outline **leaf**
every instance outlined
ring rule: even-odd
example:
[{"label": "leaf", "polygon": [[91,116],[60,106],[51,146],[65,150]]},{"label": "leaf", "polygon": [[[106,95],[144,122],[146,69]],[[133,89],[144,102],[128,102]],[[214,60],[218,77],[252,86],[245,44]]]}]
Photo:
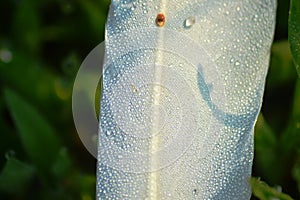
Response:
[{"label": "leaf", "polygon": [[157,1],[145,2],[120,0],[112,2],[106,28],[106,57],[103,74],[103,90],[101,102],[97,181],[97,199],[250,199],[251,191],[249,183],[253,154],[253,130],[260,108],[274,30],[276,4],[275,0],[259,1],[183,1],[179,4],[173,1]]},{"label": "leaf", "polygon": [[297,77],[295,73],[295,68],[292,55],[291,52],[289,42],[286,40],[282,41],[273,43],[271,50],[271,57],[269,70],[268,75],[269,79],[268,80],[268,86],[271,87],[279,87],[293,82]]},{"label": "leaf", "polygon": [[68,152],[66,148],[61,148],[59,152],[55,161],[52,165],[52,173],[56,178],[56,179],[61,181],[62,180],[68,176],[72,171],[72,163]]},{"label": "leaf", "polygon": [[76,177],[76,186],[80,187],[78,189],[80,192],[80,196],[81,194],[82,199],[94,199],[95,193],[95,189],[96,179],[94,175],[81,175]]},{"label": "leaf", "polygon": [[[292,170],[292,174],[294,179],[297,183],[298,187],[298,191],[300,192],[300,163],[299,161],[297,162],[296,163]],[[298,154],[299,156],[299,153]]]},{"label": "leaf", "polygon": [[[300,104],[299,106],[300,98],[300,80],[298,79],[296,83],[294,95],[293,110],[292,116],[296,117],[300,117]],[[298,121],[299,122],[300,124],[300,121]]]},{"label": "leaf", "polygon": [[[52,114],[51,110],[53,110],[51,104],[57,104],[58,100],[56,92],[54,89],[54,83],[56,79],[53,73],[48,69],[42,66],[35,60],[28,58],[28,55],[23,52],[17,51],[12,51],[13,58],[10,63],[4,63],[0,62],[0,78],[3,85],[9,85],[10,87],[15,89],[28,98],[35,104],[38,104],[48,111]],[[41,101],[44,104],[40,104]],[[19,73],[14,73],[17,71]]]},{"label": "leaf", "polygon": [[254,178],[252,177],[250,182],[252,187],[254,196],[258,197],[261,200],[271,200],[275,199],[282,200],[293,200],[289,195],[282,193],[273,188],[269,186],[265,183],[256,178]]},{"label": "leaf", "polygon": [[25,193],[30,183],[33,178],[35,171],[34,167],[25,163],[22,162],[14,158],[9,158],[6,162],[6,163],[0,174],[0,191],[11,194],[16,194],[20,195]]},{"label": "leaf", "polygon": [[290,116],[289,123],[285,131],[281,136],[280,140],[281,144],[281,152],[284,156],[286,159],[292,155],[294,151],[299,149],[300,141],[299,135],[300,125],[300,108],[299,104],[300,100],[300,79],[297,79],[296,85],[295,85],[293,101],[292,111]]},{"label": "leaf", "polygon": [[256,123],[255,128],[255,148],[254,146],[255,152],[255,162],[261,174],[264,174],[264,177],[268,177],[272,179],[273,180],[277,180],[279,179],[281,174],[278,174],[278,168],[276,164],[278,161],[277,148],[277,144],[278,142],[275,134],[271,129],[265,120],[263,115],[261,114],[260,114]]},{"label": "leaf", "polygon": [[20,96],[10,89],[6,89],[4,92],[7,105],[20,135],[20,138],[23,145],[27,154],[32,160],[37,167],[41,175],[50,177],[50,167],[54,162],[59,153],[61,147],[61,143],[59,139],[52,128],[48,123],[38,112],[32,105],[27,102]]},{"label": "leaf", "polygon": [[89,20],[94,31],[98,36],[102,35],[102,30],[101,28],[105,22],[105,16],[103,12],[100,12],[101,8],[102,7],[106,7],[102,5],[100,8],[99,3],[100,2],[94,1],[96,2],[91,1],[79,0],[78,1],[80,5],[85,11]]},{"label": "leaf", "polygon": [[25,0],[20,2],[16,10],[16,12],[14,22],[15,27],[14,28],[15,37],[15,40],[21,45],[19,46],[23,48],[23,50],[31,54],[37,54],[39,49],[41,37],[39,29],[40,27],[40,22],[38,10],[38,1],[32,0]]},{"label": "leaf", "polygon": [[[289,121],[289,117],[292,111],[290,107],[293,95],[293,88],[298,76],[295,72],[295,65],[290,48],[290,43],[286,40],[282,40],[280,41],[276,41],[272,44],[270,64],[268,74],[268,78],[266,84],[266,90],[264,98],[264,104],[263,111],[265,115],[266,119],[268,119],[268,123],[277,134],[281,133],[287,125]],[[278,98],[278,96],[284,96],[287,98]],[[281,106],[285,104],[287,106]]]},{"label": "leaf", "polygon": [[296,67],[299,77],[300,75],[300,1],[298,0],[291,0],[290,5],[290,11],[289,20],[288,31],[289,35],[288,36],[290,44],[291,51],[293,55],[295,63],[296,63]]}]

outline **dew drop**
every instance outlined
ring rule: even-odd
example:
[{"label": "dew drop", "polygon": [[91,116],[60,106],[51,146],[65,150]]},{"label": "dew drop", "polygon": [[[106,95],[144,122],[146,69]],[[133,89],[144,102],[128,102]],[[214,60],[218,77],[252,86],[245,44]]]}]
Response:
[{"label": "dew drop", "polygon": [[189,18],[185,19],[184,23],[184,27],[186,28],[190,28],[194,25],[196,20],[195,21],[195,17],[191,16],[192,17],[187,17]]},{"label": "dew drop", "polygon": [[255,14],[252,19],[253,21],[257,21],[258,19],[258,15]]},{"label": "dew drop", "polygon": [[12,58],[12,54],[9,50],[5,49],[0,49],[0,60],[5,63],[7,63],[11,62]]},{"label": "dew drop", "polygon": [[16,154],[15,151],[11,150],[7,151],[5,154],[5,158],[8,160],[14,157],[15,157]]},{"label": "dew drop", "polygon": [[106,131],[106,135],[109,136],[111,135],[111,132],[110,131]]}]

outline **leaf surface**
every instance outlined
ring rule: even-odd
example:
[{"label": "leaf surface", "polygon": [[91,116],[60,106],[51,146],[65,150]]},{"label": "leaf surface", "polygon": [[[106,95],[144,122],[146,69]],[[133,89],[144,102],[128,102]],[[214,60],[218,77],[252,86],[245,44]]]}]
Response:
[{"label": "leaf surface", "polygon": [[19,193],[19,195],[21,195],[25,193],[32,180],[33,179],[35,170],[34,167],[20,161],[14,158],[8,158],[5,165],[0,174],[0,191],[5,193],[14,194]]},{"label": "leaf surface", "polygon": [[300,1],[298,0],[291,0],[290,7],[289,23],[288,27],[290,47],[293,55],[294,60],[296,64],[296,68],[299,76],[300,74]]},{"label": "leaf surface", "polygon": [[[250,199],[251,191],[249,182],[253,156],[253,129],[260,109],[274,29],[276,4],[274,0],[254,1],[207,1],[203,0],[189,1],[143,1],[112,1],[106,28],[106,63],[104,67],[103,90],[101,105],[97,181],[97,199]],[[165,20],[161,19],[160,13],[164,15]]]}]

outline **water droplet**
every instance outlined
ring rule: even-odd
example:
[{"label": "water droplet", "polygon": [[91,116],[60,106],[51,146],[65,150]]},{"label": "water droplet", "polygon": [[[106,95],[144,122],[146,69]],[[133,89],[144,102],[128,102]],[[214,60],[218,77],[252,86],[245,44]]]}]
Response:
[{"label": "water droplet", "polygon": [[225,14],[228,15],[231,13],[228,11],[226,11]]},{"label": "water droplet", "polygon": [[164,26],[165,22],[165,17],[163,13],[159,13],[156,18],[156,22],[157,26],[161,27]]},{"label": "water droplet", "polygon": [[7,49],[1,49],[0,52],[0,60],[5,63],[7,63],[11,62],[12,58],[13,57],[11,52]]},{"label": "water droplet", "polygon": [[237,66],[241,65],[240,64],[240,62],[236,61],[235,64]]},{"label": "water droplet", "polygon": [[195,17],[187,17],[189,18],[185,19],[184,23],[184,27],[187,28],[188,28],[192,27],[195,23],[196,19],[195,21]]},{"label": "water droplet", "polygon": [[11,150],[7,151],[5,154],[5,158],[8,160],[14,157],[15,157],[16,154],[15,151]]},{"label": "water droplet", "polygon": [[111,135],[111,132],[110,131],[106,131],[106,135],[109,136]]},{"label": "water droplet", "polygon": [[255,14],[252,19],[253,21],[257,21],[258,20],[258,16],[259,15]]}]

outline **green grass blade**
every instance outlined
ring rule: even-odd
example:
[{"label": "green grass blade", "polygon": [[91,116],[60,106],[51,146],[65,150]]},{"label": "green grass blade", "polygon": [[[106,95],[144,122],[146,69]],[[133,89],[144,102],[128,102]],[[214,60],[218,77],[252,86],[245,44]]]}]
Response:
[{"label": "green grass blade", "polygon": [[255,196],[261,200],[276,200],[274,199],[281,200],[293,200],[289,195],[282,193],[276,190],[276,189],[269,186],[265,183],[259,180],[261,179],[257,178],[254,178],[252,177],[250,181],[252,188],[252,189],[254,196]]},{"label": "green grass blade", "polygon": [[61,143],[59,139],[52,128],[48,123],[39,113],[35,108],[12,90],[6,89],[4,93],[7,105],[20,135],[21,141],[27,154],[32,160],[37,167],[43,174],[50,174],[50,167],[54,161],[55,161],[61,147]]},{"label": "green grass blade", "polygon": [[288,31],[289,35],[288,36],[292,53],[296,64],[296,68],[299,76],[300,76],[300,1],[298,0],[291,0],[290,7],[289,23],[288,27]]},{"label": "green grass blade", "polygon": [[24,163],[14,158],[8,158],[5,165],[0,174],[0,191],[9,194],[16,194],[16,193],[20,194],[24,194],[26,191],[30,182],[33,178],[35,170],[34,167]]}]

